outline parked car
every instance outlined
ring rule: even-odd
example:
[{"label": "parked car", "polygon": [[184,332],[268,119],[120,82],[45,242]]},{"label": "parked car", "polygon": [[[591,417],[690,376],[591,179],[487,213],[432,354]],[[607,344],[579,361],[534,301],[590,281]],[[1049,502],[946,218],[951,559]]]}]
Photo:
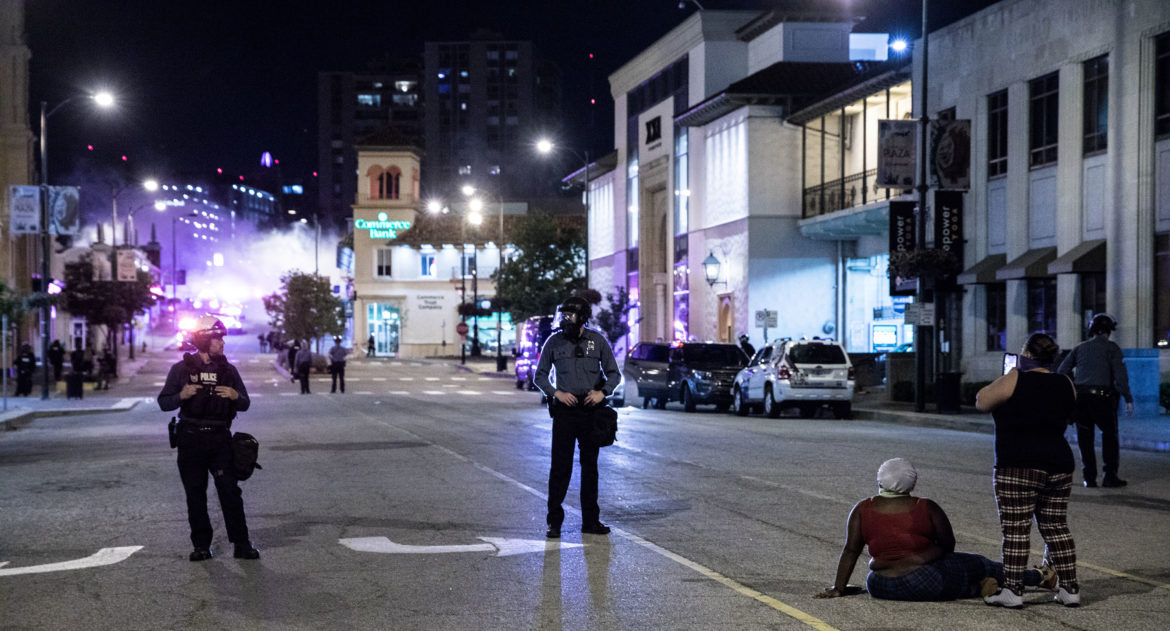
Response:
[{"label": "parked car", "polygon": [[830,406],[837,418],[849,418],[855,385],[855,372],[847,354],[841,345],[833,340],[816,338],[796,340],[782,338],[771,342],[757,351],[747,366],[736,375],[732,388],[733,408],[738,415],[746,415],[756,408],[762,408],[766,416],[777,418],[785,408],[797,408],[802,417],[813,417],[821,407]]},{"label": "parked car", "polygon": [[636,345],[628,351],[623,369],[623,378],[634,396],[641,398],[643,408],[655,407],[662,410],[665,406],[669,383],[668,366],[670,346],[664,343],[643,342]]},{"label": "parked car", "polygon": [[668,356],[668,383],[665,399],[680,401],[687,412],[694,412],[699,404],[714,404],[719,411],[726,411],[732,403],[731,389],[736,375],[748,361],[748,357],[737,344],[687,342],[672,344]]},{"label": "parked car", "polygon": [[536,390],[533,380],[541,349],[553,330],[555,317],[551,315],[530,317],[521,324],[518,331],[517,345],[514,351],[515,359],[515,384],[517,389]]}]

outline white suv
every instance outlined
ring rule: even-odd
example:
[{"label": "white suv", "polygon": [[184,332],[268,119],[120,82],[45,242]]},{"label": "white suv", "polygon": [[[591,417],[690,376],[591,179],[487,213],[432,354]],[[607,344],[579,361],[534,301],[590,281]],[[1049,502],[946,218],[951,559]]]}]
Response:
[{"label": "white suv", "polygon": [[759,349],[746,367],[739,371],[732,386],[732,410],[739,415],[746,415],[755,408],[762,408],[766,415],[773,418],[779,417],[783,408],[797,408],[802,417],[813,417],[821,407],[830,406],[837,418],[850,418],[855,382],[854,369],[843,347],[833,340],[817,338],[796,340],[780,338]]}]

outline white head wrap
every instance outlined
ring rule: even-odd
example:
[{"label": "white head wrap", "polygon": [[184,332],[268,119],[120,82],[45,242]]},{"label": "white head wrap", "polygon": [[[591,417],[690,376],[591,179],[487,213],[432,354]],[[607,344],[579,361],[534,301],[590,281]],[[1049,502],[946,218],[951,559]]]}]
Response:
[{"label": "white head wrap", "polygon": [[909,494],[916,485],[917,473],[913,465],[908,460],[901,458],[894,458],[884,462],[878,469],[877,480],[880,489],[899,494]]}]

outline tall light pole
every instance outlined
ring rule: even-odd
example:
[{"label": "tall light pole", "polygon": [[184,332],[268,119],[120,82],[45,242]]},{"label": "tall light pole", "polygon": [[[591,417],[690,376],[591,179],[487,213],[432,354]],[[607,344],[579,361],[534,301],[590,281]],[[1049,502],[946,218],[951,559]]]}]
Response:
[{"label": "tall light pole", "polygon": [[[47,122],[49,118],[67,104],[80,97],[68,97],[50,110],[46,101],[40,102],[40,133],[41,239],[42,258],[41,273],[41,291],[48,291],[51,251],[48,176],[48,165]],[[46,401],[49,397],[49,378],[50,374],[48,356],[50,340],[51,313],[49,304],[45,301],[41,307],[42,362],[43,370],[42,399]],[[110,93],[102,91],[87,97],[103,108],[113,106],[114,100]]]},{"label": "tall light pole", "polygon": [[[916,248],[925,248],[926,228],[926,202],[929,185],[927,181],[927,147],[929,118],[927,112],[928,104],[927,95],[928,73],[928,0],[922,0],[921,7],[922,29],[922,78],[920,107],[919,172],[917,189],[918,195],[918,207],[916,227]],[[925,410],[926,359],[925,346],[923,342],[923,325],[919,324],[915,326],[914,344],[916,381],[915,385],[915,411],[920,412]],[[923,278],[917,280],[915,303],[922,304],[926,297],[926,292],[923,286]]]},{"label": "tall light pole", "polygon": [[583,154],[571,148],[560,146],[547,139],[539,139],[536,144],[537,151],[546,155],[552,153],[555,149],[567,152],[583,161],[584,179],[585,236],[585,266],[584,273],[585,287],[589,289],[590,255],[589,247],[590,243],[589,221],[590,205],[590,170],[591,164],[587,148]]}]

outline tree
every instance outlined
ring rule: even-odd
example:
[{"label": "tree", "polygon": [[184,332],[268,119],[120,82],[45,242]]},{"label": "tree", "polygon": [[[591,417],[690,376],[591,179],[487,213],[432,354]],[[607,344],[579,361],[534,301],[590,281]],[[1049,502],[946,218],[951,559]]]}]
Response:
[{"label": "tree", "polygon": [[134,315],[142,313],[155,302],[155,296],[150,292],[151,278],[148,273],[137,269],[135,281],[95,280],[93,253],[86,253],[79,261],[65,265],[65,287],[62,292],[65,309],[75,316],[83,316],[89,325],[106,326],[109,343],[113,345],[113,334],[131,321]]},{"label": "tree", "polygon": [[342,335],[345,330],[344,303],[332,294],[328,277],[292,270],[281,278],[281,287],[279,291],[263,299],[272,326],[295,339],[317,339],[323,336]]},{"label": "tree", "polygon": [[512,322],[521,322],[530,316],[552,314],[558,305],[575,290],[584,288],[584,269],[585,257],[583,228],[571,219],[541,214],[524,216],[518,223],[518,229],[509,239],[517,248],[518,254],[491,275],[497,289],[497,297],[503,308],[509,311]]},{"label": "tree", "polygon": [[609,304],[609,308],[598,311],[594,318],[596,324],[612,346],[629,333],[630,329],[628,321],[628,314],[631,307],[628,292],[625,287],[618,285],[613,293],[606,293],[606,300]]}]

